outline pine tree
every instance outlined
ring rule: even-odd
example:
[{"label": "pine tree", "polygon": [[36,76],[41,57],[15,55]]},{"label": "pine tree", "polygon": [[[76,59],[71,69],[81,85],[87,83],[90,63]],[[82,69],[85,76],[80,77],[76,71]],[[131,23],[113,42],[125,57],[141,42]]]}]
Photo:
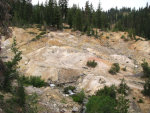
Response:
[{"label": "pine tree", "polygon": [[18,77],[17,66],[18,66],[18,62],[22,59],[21,55],[21,51],[19,51],[17,47],[15,46],[17,46],[16,41],[16,40],[14,37],[13,43],[11,49],[14,54],[14,56],[11,61],[9,61],[5,63],[7,71],[6,70],[4,74],[5,76],[4,83],[2,87],[5,91],[10,91],[11,89],[11,82]]},{"label": "pine tree", "polygon": [[74,20],[75,24],[75,29],[81,31],[82,31],[82,17],[81,19],[82,15],[81,11],[82,10],[78,9],[76,11],[75,22]]},{"label": "pine tree", "polygon": [[101,6],[99,2],[98,8],[96,12],[96,25],[97,23],[96,27],[100,29],[102,27],[101,23],[102,24],[101,20],[102,22],[101,15]]},{"label": "pine tree", "polygon": [[68,0],[59,0],[59,5],[63,19],[66,20],[67,16],[68,6]]},{"label": "pine tree", "polygon": [[73,18],[74,12],[73,14],[73,9],[71,8],[72,9],[68,9],[67,22],[70,26],[71,29],[73,25]]},{"label": "pine tree", "polygon": [[120,85],[119,86],[118,93],[120,94],[118,98],[118,99],[117,103],[118,101],[117,108],[118,112],[121,113],[128,113],[129,104],[129,100],[127,99],[126,98],[126,97],[128,94],[129,87],[127,85],[124,79],[122,79]]},{"label": "pine tree", "polygon": [[57,6],[56,5],[55,14],[55,24],[57,25],[57,29],[62,29],[62,20],[61,11],[59,7]]}]

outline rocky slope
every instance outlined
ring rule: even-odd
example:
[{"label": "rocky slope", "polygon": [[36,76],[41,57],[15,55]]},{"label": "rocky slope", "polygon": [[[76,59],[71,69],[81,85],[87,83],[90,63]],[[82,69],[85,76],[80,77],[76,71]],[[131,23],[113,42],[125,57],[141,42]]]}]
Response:
[{"label": "rocky slope", "polygon": [[[12,28],[13,33],[13,37],[16,37],[18,44],[19,49],[22,51],[22,59],[20,63],[20,72],[27,76],[40,76],[46,81],[50,83],[54,83],[55,85],[62,84],[65,86],[70,84],[76,86],[78,90],[84,89],[87,95],[91,95],[95,93],[98,89],[102,88],[106,85],[110,85],[114,84],[117,86],[122,78],[124,78],[131,89],[132,89],[130,97],[131,101],[131,112],[136,113],[146,113],[150,112],[150,99],[144,96],[140,93],[143,87],[144,80],[141,79],[142,74],[140,65],[145,58],[150,64],[150,57],[149,59],[150,51],[150,42],[145,40],[140,37],[135,37],[141,39],[137,41],[132,40],[126,41],[120,37],[123,35],[127,38],[128,34],[123,32],[99,32],[100,37],[96,40],[93,36],[89,37],[78,32],[71,32],[71,30],[57,31],[53,31],[47,30],[45,34],[40,36],[42,37],[38,40],[34,41],[31,40],[43,31],[37,28],[29,28],[25,29],[19,28]],[[80,106],[72,101],[70,97],[66,97],[62,92],[62,88],[58,87],[53,88],[48,88],[44,89],[42,88],[38,89],[40,93],[38,94],[43,98],[40,98],[41,103],[51,109],[52,113],[56,112],[60,112],[62,110],[67,111],[64,113],[68,113],[72,112],[72,109],[80,109]],[[12,54],[10,51],[10,46],[12,42],[12,38],[3,41],[2,49],[3,51],[3,60],[7,60],[11,58]],[[127,71],[121,71],[116,75],[112,75],[108,73],[108,71],[113,63],[119,63],[122,68],[126,67]],[[87,61],[94,60],[99,64],[94,68],[90,68],[86,66]],[[138,105],[137,100],[140,98],[144,99],[144,103]],[[39,92],[34,88],[30,87],[26,89],[31,93],[31,91]],[[65,99],[65,104],[60,102]],[[131,99],[136,96],[136,100]]]}]

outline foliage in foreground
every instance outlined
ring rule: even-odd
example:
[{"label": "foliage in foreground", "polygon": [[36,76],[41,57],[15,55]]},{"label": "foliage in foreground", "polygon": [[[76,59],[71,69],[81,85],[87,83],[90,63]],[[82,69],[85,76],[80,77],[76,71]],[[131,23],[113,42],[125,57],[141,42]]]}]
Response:
[{"label": "foliage in foreground", "polygon": [[[12,47],[11,49],[14,54],[14,57],[9,61],[5,63],[6,69],[5,73],[4,74],[4,83],[1,87],[1,90],[5,93],[5,92],[7,93],[9,92],[11,96],[7,99],[4,99],[4,96],[2,95],[0,95],[0,108],[2,108],[4,112],[9,113],[37,113],[35,106],[32,106],[30,105],[31,101],[27,99],[28,95],[26,93],[22,82],[19,78],[19,72],[17,71],[18,67],[18,64],[21,59],[21,52],[18,50],[17,45],[15,37],[13,41]],[[15,82],[16,84],[14,87],[12,84],[12,82]],[[32,105],[34,105],[33,102]],[[5,94],[4,95],[6,96]]]},{"label": "foliage in foreground", "polygon": [[45,81],[40,78],[42,77],[36,76],[32,76],[28,77],[22,76],[19,78],[21,80],[23,84],[27,86],[30,85],[34,86],[35,87],[42,87],[48,85],[44,82]]},{"label": "foliage in foreground", "polygon": [[[38,101],[37,100],[37,96],[36,94],[28,95],[25,93],[25,95],[23,94],[25,97],[24,99],[26,100],[22,103],[24,104],[19,105],[21,104],[19,103],[23,100],[20,100],[20,102],[18,101],[19,98],[18,95],[13,95],[13,97],[6,100],[5,98],[5,100],[3,99],[0,100],[0,106],[3,110],[5,113],[35,113],[39,112],[37,111],[38,109],[36,105]],[[21,99],[21,96],[20,98]]]},{"label": "foliage in foreground", "polygon": [[18,74],[17,69],[18,67],[17,66],[19,62],[22,58],[21,55],[21,50],[20,52],[16,46],[17,46],[16,40],[14,37],[13,43],[11,49],[14,54],[14,57],[10,60],[12,61],[5,62],[5,64],[7,71],[4,72],[4,77],[5,75],[4,80],[4,82],[2,86],[0,86],[2,90],[6,91],[10,91],[11,89],[11,83],[13,80],[18,78]]},{"label": "foliage in foreground", "polygon": [[90,98],[88,104],[86,106],[87,110],[85,111],[88,113],[117,113],[117,110],[115,109],[117,105],[117,104],[116,100],[112,98],[109,96],[93,96],[91,97]]},{"label": "foliage in foreground", "polygon": [[120,71],[120,67],[118,63],[114,63],[109,71],[109,73],[113,75],[118,73]]},{"label": "foliage in foreground", "polygon": [[122,85],[123,83],[123,86],[127,86],[125,82],[121,82],[121,84],[120,84],[118,89],[113,85],[109,87],[107,86],[106,86],[102,89],[97,92],[95,96],[91,96],[89,99],[88,103],[86,105],[87,110],[85,111],[88,113],[128,113],[129,104],[129,100],[127,99],[126,98],[126,94],[125,96],[124,92],[117,93],[117,92],[120,88],[124,88],[122,90],[126,92],[126,87],[122,87]]}]

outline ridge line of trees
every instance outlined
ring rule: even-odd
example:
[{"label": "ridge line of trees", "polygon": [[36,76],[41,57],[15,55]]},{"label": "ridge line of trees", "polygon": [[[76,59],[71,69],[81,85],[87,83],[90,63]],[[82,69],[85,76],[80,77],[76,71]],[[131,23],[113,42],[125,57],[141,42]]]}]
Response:
[{"label": "ridge line of trees", "polygon": [[70,28],[84,32],[85,32],[89,35],[93,33],[93,28],[97,28],[103,30],[124,31],[130,32],[133,35],[137,35],[150,39],[150,7],[147,2],[147,4],[145,8],[140,8],[137,10],[123,7],[122,9],[114,8],[109,9],[111,10],[106,11],[102,11],[101,4],[99,3],[97,8],[98,9],[94,10],[93,5],[89,3],[89,1],[86,2],[85,6],[86,7],[81,9],[74,4],[71,8],[68,8],[68,0],[59,0],[58,2],[55,0],[48,0],[43,4],[32,5],[31,1],[29,0],[15,0],[17,1],[12,1],[9,3],[11,7],[12,8],[10,12],[12,16],[12,17],[11,21],[12,25],[16,25],[20,26],[28,24],[43,24],[49,26],[58,27],[56,28],[61,29],[63,28],[62,23],[66,23],[70,25]]}]

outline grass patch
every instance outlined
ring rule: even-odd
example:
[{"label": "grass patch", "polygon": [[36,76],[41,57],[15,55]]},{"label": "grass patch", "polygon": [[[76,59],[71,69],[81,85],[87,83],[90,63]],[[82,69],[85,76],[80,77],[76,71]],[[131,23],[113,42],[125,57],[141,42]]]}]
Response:
[{"label": "grass patch", "polygon": [[90,67],[95,68],[97,65],[97,61],[96,63],[94,59],[93,61],[89,61],[87,62],[87,66]]},{"label": "grass patch", "polygon": [[31,76],[29,77],[22,76],[19,78],[25,86],[27,86],[31,85],[35,87],[42,87],[47,85],[46,81],[45,83],[44,80],[40,79],[42,78],[40,77]]}]

